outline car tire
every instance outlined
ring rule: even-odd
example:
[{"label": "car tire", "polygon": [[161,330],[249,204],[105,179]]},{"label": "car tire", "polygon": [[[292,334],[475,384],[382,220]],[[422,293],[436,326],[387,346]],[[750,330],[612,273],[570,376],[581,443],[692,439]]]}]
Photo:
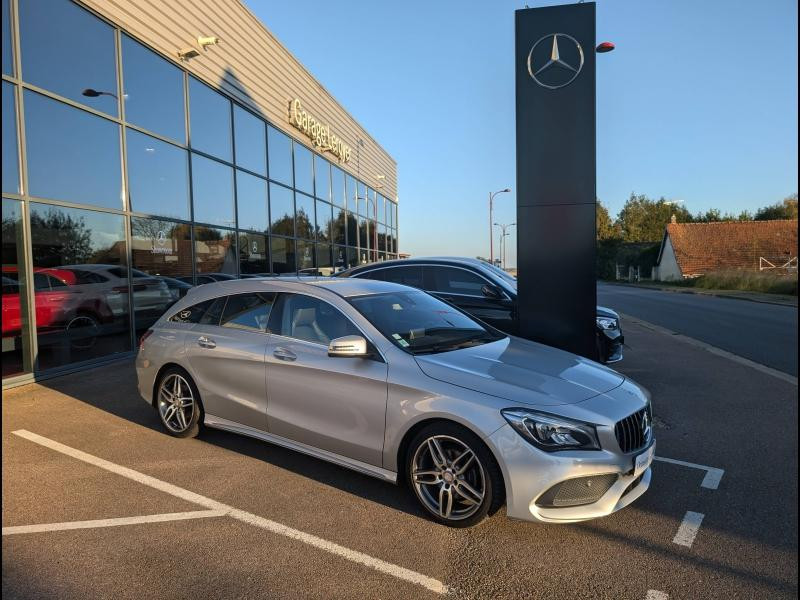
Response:
[{"label": "car tire", "polygon": [[184,369],[176,366],[167,368],[161,375],[155,388],[155,407],[162,425],[171,436],[182,438],[197,437],[201,429],[203,411],[199,393],[197,388],[191,377]]},{"label": "car tire", "polygon": [[70,344],[71,349],[79,351],[92,349],[96,345],[99,329],[99,320],[95,315],[85,311],[80,311],[73,316],[64,327]]},{"label": "car tire", "polygon": [[504,490],[502,475],[496,460],[486,445],[473,433],[460,425],[450,422],[435,422],[421,429],[410,442],[405,459],[406,482],[423,508],[435,521],[451,527],[464,528],[476,525],[495,512],[503,504]]}]

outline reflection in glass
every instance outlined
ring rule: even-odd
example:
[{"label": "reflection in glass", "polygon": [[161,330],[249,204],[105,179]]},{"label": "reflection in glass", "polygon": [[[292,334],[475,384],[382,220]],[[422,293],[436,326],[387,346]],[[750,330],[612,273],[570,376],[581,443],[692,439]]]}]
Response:
[{"label": "reflection in glass", "polygon": [[382,195],[378,194],[377,197],[378,208],[377,209],[377,218],[378,222],[382,223],[386,223],[385,199]]},{"label": "reflection in glass", "polygon": [[355,178],[348,174],[346,177],[346,200],[348,213],[357,214],[357,187]]},{"label": "reflection in glass", "polygon": [[386,208],[385,213],[386,220],[385,222],[390,229],[392,226],[392,202],[388,199],[386,199]]},{"label": "reflection in glass", "polygon": [[311,195],[314,195],[313,153],[300,144],[294,143],[294,173],[295,189]]},{"label": "reflection in glass", "polygon": [[338,246],[333,246],[333,264],[334,272],[338,272],[347,268],[347,247],[336,245]]},{"label": "reflection in glass", "polygon": [[266,176],[266,138],[265,123],[248,111],[234,104],[233,110],[234,120],[235,156],[236,164],[253,172]]},{"label": "reflection in glass", "polygon": [[269,168],[269,179],[283,183],[289,186],[293,186],[292,149],[292,142],[290,138],[273,127],[268,126],[268,146]]},{"label": "reflection in glass", "polygon": [[359,218],[358,225],[359,232],[358,239],[358,243],[359,247],[363,250],[368,248],[368,240],[369,236],[368,229],[368,224],[367,219]]},{"label": "reflection in glass", "polygon": [[16,194],[20,193],[19,183],[18,154],[16,122],[16,103],[14,94],[15,86],[3,80],[2,85],[2,191]]},{"label": "reflection in glass", "polygon": [[25,294],[26,284],[25,271],[22,265],[23,244],[21,202],[3,197],[2,202],[2,378],[31,372],[31,365],[27,363],[30,355],[28,344],[29,313]]},{"label": "reflection in glass", "polygon": [[122,38],[122,61],[123,69],[125,116],[125,121],[185,144],[184,91],[183,72],[163,58],[123,33]]},{"label": "reflection in glass", "polygon": [[[152,291],[140,287],[141,282],[148,277],[162,281],[167,287],[170,297],[169,301],[170,305],[184,296],[191,287],[192,265],[190,225],[167,220],[131,217],[131,233],[132,271],[134,290],[134,302],[138,307]],[[148,319],[142,317],[137,309],[136,316],[136,327],[139,332],[146,328]],[[152,312],[151,318],[160,316],[157,310]]]},{"label": "reflection in glass", "polygon": [[[40,368],[47,369],[131,350],[129,306],[124,218],[120,215],[30,203],[32,262],[37,279],[34,283]],[[166,287],[158,283],[149,283],[145,286],[151,294],[146,303],[135,305],[137,311],[164,308],[169,299]]]},{"label": "reflection in glass", "polygon": [[[118,115],[117,98],[116,57],[113,28],[70,0],[29,1],[19,1],[20,36],[22,67],[22,77],[27,82],[114,116]],[[82,95],[87,88],[101,93],[93,97]]]},{"label": "reflection in glass", "polygon": [[193,77],[189,77],[189,85],[190,143],[192,148],[223,159],[232,162],[231,120],[231,102],[227,98]]},{"label": "reflection in glass", "polygon": [[296,237],[314,240],[315,222],[315,214],[314,199],[299,193],[295,194],[296,212]]},{"label": "reflection in glass", "polygon": [[386,226],[382,224],[378,226],[377,243],[377,249],[381,252],[385,253],[387,249],[387,239]]},{"label": "reflection in glass", "polygon": [[297,269],[300,274],[305,270],[313,270],[315,265],[314,262],[314,243],[299,240],[296,242],[297,250]]},{"label": "reflection in glass", "polygon": [[327,160],[318,155],[314,155],[315,190],[316,197],[330,202],[331,195],[330,191],[331,183],[331,165]]},{"label": "reflection in glass", "polygon": [[318,200],[316,203],[316,239],[320,242],[331,242],[332,208],[330,204]]},{"label": "reflection in glass", "polygon": [[270,270],[268,243],[268,239],[266,235],[248,232],[241,232],[239,235],[239,255],[240,273],[243,275],[247,274],[264,275],[269,274]]},{"label": "reflection in glass", "polygon": [[375,221],[377,217],[377,211],[376,194],[374,190],[370,188],[367,188],[367,210],[366,215],[371,221]]},{"label": "reflection in glass", "polygon": [[2,74],[13,75],[14,70],[13,59],[12,40],[10,24],[10,0],[2,0]]},{"label": "reflection in glass", "polygon": [[317,252],[316,257],[316,264],[319,274],[326,276],[333,274],[333,267],[331,259],[331,246],[328,244],[317,244],[316,249]]},{"label": "reflection in glass", "polygon": [[270,236],[271,250],[272,272],[278,274],[292,272],[296,272],[295,257],[295,241],[291,239]]},{"label": "reflection in glass", "polygon": [[26,89],[24,95],[28,180],[30,195],[119,209],[123,208],[121,197],[122,192],[120,154],[119,126],[110,121],[51,99]]},{"label": "reflection in glass", "polygon": [[128,179],[130,210],[185,220],[189,220],[188,160],[186,151],[173,145],[128,128],[126,132]]},{"label": "reflection in glass", "polygon": [[295,217],[294,194],[292,190],[270,182],[269,187],[269,193],[271,224],[271,233],[293,237],[295,234]]},{"label": "reflection in glass", "polygon": [[334,216],[332,221],[331,230],[331,238],[333,242],[342,245],[346,245],[346,227],[347,219],[345,209],[333,207],[333,212]]},{"label": "reflection in glass", "polygon": [[352,212],[348,212],[346,218],[347,240],[347,244],[354,247],[358,245],[358,241],[359,237],[358,232],[358,224],[356,215]]},{"label": "reflection in glass", "polygon": [[346,207],[345,183],[344,172],[336,166],[333,166],[331,172],[331,178],[332,202],[335,207]]},{"label": "reflection in glass", "polygon": [[201,226],[194,226],[194,233],[196,273],[220,273],[236,276],[238,262],[235,250],[236,241],[234,232],[224,229]]},{"label": "reflection in glass", "polygon": [[358,215],[362,217],[367,216],[366,199],[366,186],[358,180],[356,183],[357,195],[356,199],[358,204]]},{"label": "reflection in glass", "polygon": [[356,266],[361,263],[359,263],[359,253],[357,248],[353,247],[347,247],[346,252],[347,250],[347,266],[352,267]]},{"label": "reflection in glass", "polygon": [[233,183],[233,169],[221,163],[196,154],[192,154],[192,192],[194,213],[194,221],[216,225],[235,226]]},{"label": "reflection in glass", "polygon": [[236,185],[238,220],[238,228],[264,232],[268,230],[269,221],[268,214],[267,184],[266,180],[253,176],[241,171],[236,170]]}]

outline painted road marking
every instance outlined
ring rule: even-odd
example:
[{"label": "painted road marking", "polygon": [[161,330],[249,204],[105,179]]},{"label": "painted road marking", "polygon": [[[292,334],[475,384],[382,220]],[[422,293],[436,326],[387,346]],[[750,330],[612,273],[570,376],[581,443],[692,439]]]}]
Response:
[{"label": "painted road marking", "polygon": [[81,521],[2,527],[2,536],[11,535],[82,529],[110,527],[148,523],[154,523],[225,516],[227,512],[219,510],[206,510],[200,511],[181,512],[106,519]]},{"label": "painted road marking", "polygon": [[712,489],[717,489],[723,476],[725,471],[721,469],[693,463],[680,460],[656,456],[653,460],[674,464],[706,471],[706,475],[700,485],[705,488]]},{"label": "painted road marking", "polygon": [[764,365],[691,337],[629,315],[618,313],[623,320],[632,322],[655,331],[669,336],[727,359],[771,376],[798,387],[798,378],[782,371]]},{"label": "painted road marking", "polygon": [[449,591],[445,584],[435,579],[405,568],[339,545],[324,539],[222,503],[139,472],[62,444],[26,430],[15,430],[13,434],[73,458],[127,478],[165,493],[202,506],[213,511],[221,511],[226,515],[246,523],[301,542],[371,568],[399,579],[413,583],[439,594],[445,594]]},{"label": "painted road marking", "polygon": [[673,543],[690,548],[694,541],[704,517],[704,514],[691,511],[687,511],[681,524],[673,540]]},{"label": "painted road marking", "polygon": [[668,600],[669,597],[668,594],[662,591],[654,590],[647,590],[646,600]]}]

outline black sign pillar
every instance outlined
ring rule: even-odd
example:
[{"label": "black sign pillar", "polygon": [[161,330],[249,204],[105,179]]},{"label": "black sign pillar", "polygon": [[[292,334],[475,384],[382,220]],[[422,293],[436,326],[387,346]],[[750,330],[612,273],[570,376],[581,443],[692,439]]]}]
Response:
[{"label": "black sign pillar", "polygon": [[596,293],[595,241],[596,177],[595,118],[595,5],[590,3],[516,10],[515,71],[516,75],[518,283],[520,335],[591,358],[597,359],[595,329]]}]

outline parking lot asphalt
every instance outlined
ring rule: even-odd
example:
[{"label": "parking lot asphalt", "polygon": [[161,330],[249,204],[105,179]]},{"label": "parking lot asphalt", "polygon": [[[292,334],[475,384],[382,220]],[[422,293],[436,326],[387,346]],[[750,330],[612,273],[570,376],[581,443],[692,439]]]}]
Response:
[{"label": "parking lot asphalt", "polygon": [[[651,489],[632,505],[607,518],[574,525],[545,525],[508,520],[502,511],[472,530],[452,530],[427,520],[406,490],[270,444],[208,429],[197,439],[175,439],[163,433],[156,415],[137,395],[132,362],[123,362],[4,392],[2,411],[3,483],[3,594],[10,598],[205,597],[270,598],[443,598],[493,598],[791,598],[797,596],[797,386],[681,341],[638,322],[625,325],[631,348],[617,369],[647,387],[653,394],[658,457],[684,462],[655,462]],[[81,529],[28,532],[13,527],[93,521]],[[151,523],[148,517],[192,513],[194,517]],[[140,522],[119,524],[124,517],[146,517]]]}]

